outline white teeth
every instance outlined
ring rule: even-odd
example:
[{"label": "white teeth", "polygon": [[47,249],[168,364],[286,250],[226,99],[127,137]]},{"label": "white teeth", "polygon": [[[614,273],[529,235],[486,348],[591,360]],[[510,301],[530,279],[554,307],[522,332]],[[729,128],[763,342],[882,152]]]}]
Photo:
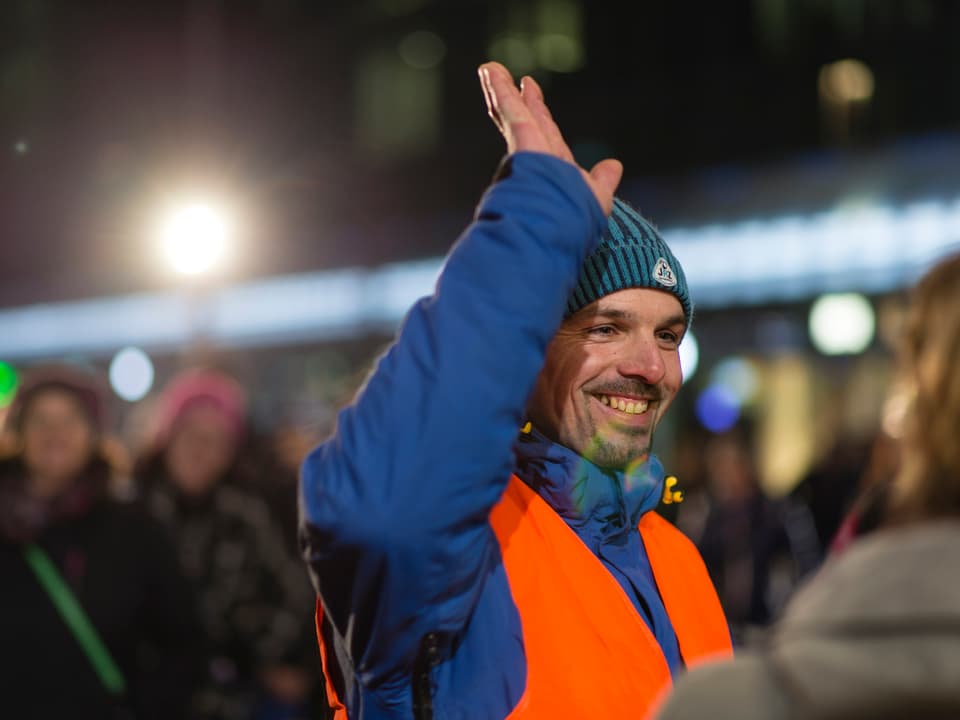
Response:
[{"label": "white teeth", "polygon": [[629,414],[639,415],[647,411],[650,402],[645,400],[632,401],[628,401],[622,398],[617,398],[604,395],[600,397],[601,403]]}]

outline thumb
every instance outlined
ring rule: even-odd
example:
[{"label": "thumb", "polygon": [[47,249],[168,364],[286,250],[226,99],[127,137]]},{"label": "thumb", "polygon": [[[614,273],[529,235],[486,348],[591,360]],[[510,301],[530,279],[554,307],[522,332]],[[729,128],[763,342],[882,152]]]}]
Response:
[{"label": "thumb", "polygon": [[608,214],[612,209],[613,196],[622,178],[623,172],[623,166],[620,161],[613,159],[605,159],[596,164],[590,171],[589,175],[595,188],[597,199]]}]

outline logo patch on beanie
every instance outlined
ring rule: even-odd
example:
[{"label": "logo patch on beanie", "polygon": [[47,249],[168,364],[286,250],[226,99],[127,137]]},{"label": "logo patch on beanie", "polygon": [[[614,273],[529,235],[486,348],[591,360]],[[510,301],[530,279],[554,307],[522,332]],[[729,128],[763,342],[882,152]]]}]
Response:
[{"label": "logo patch on beanie", "polygon": [[652,274],[654,279],[660,284],[666,287],[674,287],[677,283],[677,279],[671,267],[663,257],[659,257],[655,265]]}]

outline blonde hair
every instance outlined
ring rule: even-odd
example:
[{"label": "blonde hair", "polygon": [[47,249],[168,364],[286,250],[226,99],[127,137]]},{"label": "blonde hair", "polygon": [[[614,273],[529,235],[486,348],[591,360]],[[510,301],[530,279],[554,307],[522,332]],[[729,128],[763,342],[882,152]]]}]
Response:
[{"label": "blonde hair", "polygon": [[902,522],[939,517],[960,517],[960,253],[939,263],[923,277],[913,291],[900,348],[900,386],[907,399],[901,447],[901,465],[895,481],[891,502],[893,518]]}]

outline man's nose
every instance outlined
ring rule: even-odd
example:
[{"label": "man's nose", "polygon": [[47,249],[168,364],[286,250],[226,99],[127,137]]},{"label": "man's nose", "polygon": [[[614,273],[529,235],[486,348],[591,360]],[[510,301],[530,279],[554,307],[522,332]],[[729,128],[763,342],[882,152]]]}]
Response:
[{"label": "man's nose", "polygon": [[631,339],[624,347],[616,367],[622,376],[636,378],[648,384],[658,384],[664,377],[666,370],[661,348],[653,337],[637,337]]}]

